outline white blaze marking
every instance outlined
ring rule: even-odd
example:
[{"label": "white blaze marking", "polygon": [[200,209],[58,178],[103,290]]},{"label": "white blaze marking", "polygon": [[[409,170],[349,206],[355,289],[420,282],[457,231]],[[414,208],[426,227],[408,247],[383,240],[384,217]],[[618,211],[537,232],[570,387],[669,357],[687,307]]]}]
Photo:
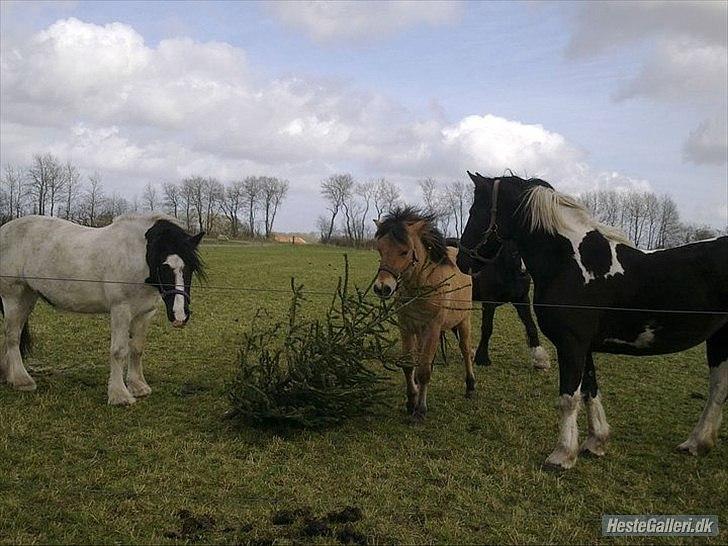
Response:
[{"label": "white blaze marking", "polygon": [[[168,256],[164,263],[172,269],[175,276],[175,289],[182,291],[184,291],[184,281],[182,271],[185,265],[183,260],[177,254],[173,254]],[[175,320],[180,321],[184,321],[186,317],[184,309],[184,297],[179,294],[174,295],[173,308],[173,312]]]},{"label": "white blaze marking", "polygon": [[606,338],[604,342],[619,344],[632,346],[638,348],[648,348],[653,342],[655,337],[654,333],[655,329],[647,324],[644,331],[637,336],[635,340],[630,342],[614,338]]}]

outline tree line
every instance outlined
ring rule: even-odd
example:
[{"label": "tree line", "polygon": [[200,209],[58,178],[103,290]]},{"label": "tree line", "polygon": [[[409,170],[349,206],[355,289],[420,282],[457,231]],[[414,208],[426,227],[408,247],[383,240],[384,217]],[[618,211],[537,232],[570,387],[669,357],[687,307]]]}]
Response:
[{"label": "tree line", "polygon": [[192,176],[177,182],[169,181],[161,184],[147,183],[142,193],[129,200],[114,192],[110,195],[104,191],[101,173],[95,172],[83,177],[78,168],[69,162],[63,163],[51,153],[35,154],[29,167],[6,164],[0,180],[0,224],[30,214],[55,216],[84,225],[96,227],[107,225],[117,216],[128,212],[157,211],[164,212],[176,218],[190,230],[203,230],[209,233],[226,234],[232,237],[271,237],[277,214],[288,193],[289,181],[269,176],[250,176],[224,184],[214,177]]}]

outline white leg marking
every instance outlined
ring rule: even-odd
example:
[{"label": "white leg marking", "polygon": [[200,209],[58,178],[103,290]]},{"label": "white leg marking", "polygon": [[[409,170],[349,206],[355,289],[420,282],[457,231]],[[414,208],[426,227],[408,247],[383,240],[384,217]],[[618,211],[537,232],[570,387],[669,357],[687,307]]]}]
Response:
[{"label": "white leg marking", "polygon": [[544,348],[539,345],[539,346],[531,348],[531,357],[532,363],[534,368],[542,370],[546,370],[550,369],[550,358],[548,354]]},{"label": "white leg marking", "polygon": [[134,403],[135,399],[128,390],[123,380],[124,367],[126,366],[129,354],[130,317],[128,308],[124,305],[111,309],[111,337],[110,374],[108,384],[108,405],[129,405]]},{"label": "white leg marking", "polygon": [[587,451],[592,454],[598,456],[603,456],[605,453],[604,449],[610,434],[610,430],[601,401],[599,393],[596,397],[591,398],[585,403],[587,414],[589,435],[586,441],[581,445],[581,452]]},{"label": "white leg marking", "polygon": [[719,428],[722,420],[722,408],[728,396],[728,359],[710,370],[710,384],[709,397],[700,419],[687,440],[679,445],[677,449],[694,455],[698,455],[709,451],[717,441]]},{"label": "white leg marking", "polygon": [[557,446],[547,459],[545,463],[547,467],[552,467],[562,469],[569,469],[575,465],[578,454],[579,447],[578,440],[578,413],[581,402],[581,392],[579,387],[573,395],[564,394],[559,398],[558,405],[561,415],[560,436]]}]

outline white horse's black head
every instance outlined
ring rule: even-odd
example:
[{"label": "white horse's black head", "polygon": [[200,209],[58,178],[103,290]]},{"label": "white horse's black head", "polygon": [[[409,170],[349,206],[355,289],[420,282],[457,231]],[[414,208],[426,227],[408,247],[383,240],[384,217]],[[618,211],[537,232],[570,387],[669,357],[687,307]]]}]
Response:
[{"label": "white horse's black head", "polygon": [[198,246],[204,234],[190,235],[175,223],[165,220],[158,220],[145,234],[147,241],[146,259],[150,274],[145,282],[157,287],[165,304],[168,320],[176,327],[183,327],[190,318],[191,282],[193,274],[204,278],[203,264],[198,253]]},{"label": "white horse's black head", "polygon": [[499,252],[503,241],[513,239],[518,225],[522,221],[518,213],[527,190],[536,185],[551,187],[547,182],[534,178],[526,180],[514,175],[492,178],[484,177],[478,173],[474,174],[467,172],[474,184],[474,199],[467,222],[460,240],[460,249],[457,259],[457,264],[461,271],[474,273],[480,270],[485,261],[493,259]]}]

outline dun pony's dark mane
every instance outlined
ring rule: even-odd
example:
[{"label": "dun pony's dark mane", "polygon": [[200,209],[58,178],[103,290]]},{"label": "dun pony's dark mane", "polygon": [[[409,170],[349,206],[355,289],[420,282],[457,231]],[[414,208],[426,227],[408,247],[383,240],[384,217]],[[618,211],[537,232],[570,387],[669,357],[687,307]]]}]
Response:
[{"label": "dun pony's dark mane", "polygon": [[406,206],[394,209],[380,221],[375,235],[377,239],[390,234],[394,240],[404,244],[408,243],[406,224],[422,221],[426,223],[420,238],[427,251],[429,259],[438,264],[444,262],[447,258],[447,248],[444,236],[436,226],[436,215],[423,212],[415,207]]}]

